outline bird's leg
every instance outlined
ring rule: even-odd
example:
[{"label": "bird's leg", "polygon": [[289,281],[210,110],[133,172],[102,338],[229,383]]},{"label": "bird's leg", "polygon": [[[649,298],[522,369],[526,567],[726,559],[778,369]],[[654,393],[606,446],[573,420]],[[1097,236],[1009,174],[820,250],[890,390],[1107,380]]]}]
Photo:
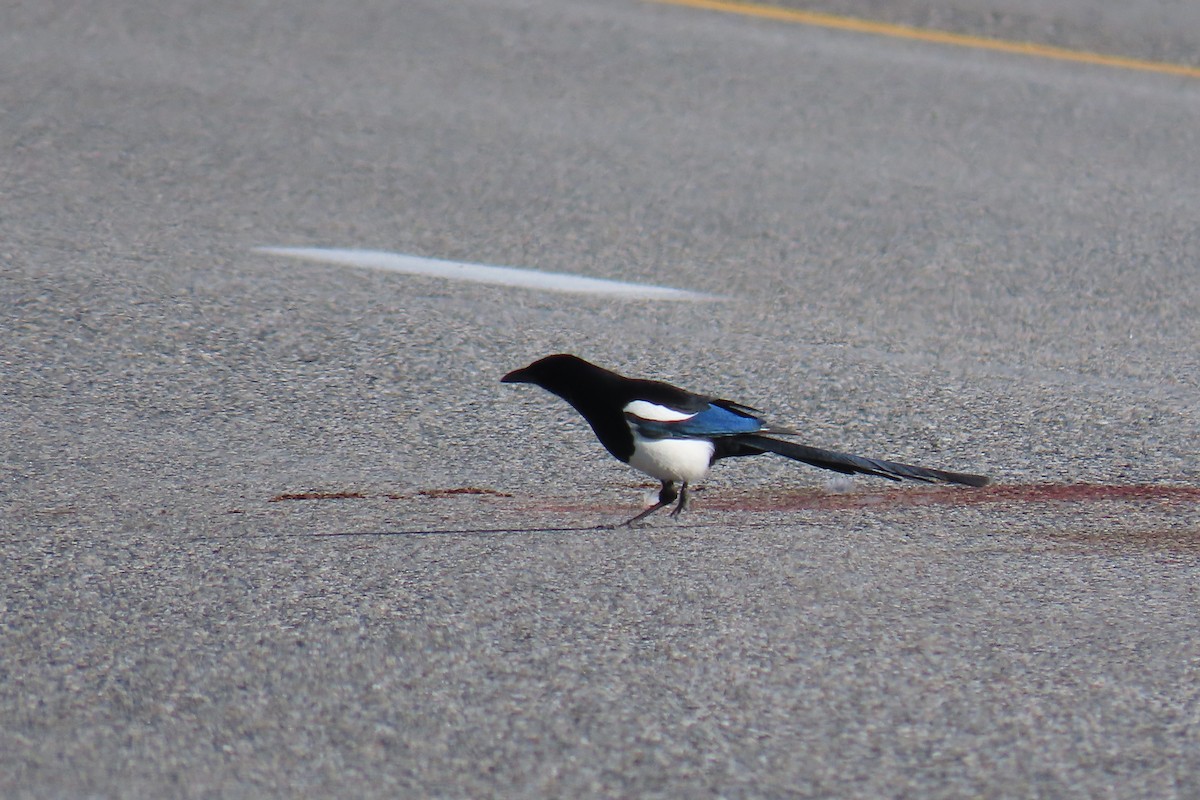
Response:
[{"label": "bird's leg", "polygon": [[[623,524],[624,527],[629,527],[662,508],[669,505],[676,500],[680,496],[680,492],[676,489],[674,481],[662,481],[662,487],[659,494],[658,502],[643,511]],[[686,491],[686,482],[684,485]]]},{"label": "bird's leg", "polygon": [[676,518],[684,511],[688,508],[690,495],[688,490],[689,486],[686,481],[681,484],[678,503],[669,516]]}]

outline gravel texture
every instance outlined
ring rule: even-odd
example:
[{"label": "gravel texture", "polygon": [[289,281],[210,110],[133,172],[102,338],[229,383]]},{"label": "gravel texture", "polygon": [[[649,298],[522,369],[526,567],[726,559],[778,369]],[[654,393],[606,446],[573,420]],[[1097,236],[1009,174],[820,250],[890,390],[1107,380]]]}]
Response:
[{"label": "gravel texture", "polygon": [[[647,3],[546,0],[265,5],[116,1],[89,8],[51,1],[0,10],[0,400],[0,793],[7,797],[519,797],[1193,797],[1200,793],[1200,505],[1200,350],[1200,81],[853,35]],[[684,520],[609,532],[590,528],[631,514],[650,484],[603,453],[579,419],[550,395],[497,382],[503,372],[559,350],[752,404],[821,446],[994,476],[1004,488],[984,501],[920,500],[864,479],[825,503],[827,474],[767,458],[720,464]],[[548,294],[295,261],[252,252],[256,246],[360,247],[665,285],[728,296],[720,303],[658,303]],[[1064,19],[1087,18],[1155,53],[1176,47],[1122,18],[1063,3]]]}]

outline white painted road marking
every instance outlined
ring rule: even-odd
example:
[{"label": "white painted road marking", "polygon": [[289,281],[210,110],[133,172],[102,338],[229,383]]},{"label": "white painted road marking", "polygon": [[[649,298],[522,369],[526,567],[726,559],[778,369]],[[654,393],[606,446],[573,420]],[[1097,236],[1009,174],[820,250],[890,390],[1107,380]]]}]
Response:
[{"label": "white painted road marking", "polygon": [[723,299],[718,296],[667,287],[638,284],[593,278],[569,274],[508,267],[456,262],[374,250],[290,247],[257,247],[256,252],[326,263],[489,284],[556,292],[575,293],[635,299],[683,301],[710,301]]}]

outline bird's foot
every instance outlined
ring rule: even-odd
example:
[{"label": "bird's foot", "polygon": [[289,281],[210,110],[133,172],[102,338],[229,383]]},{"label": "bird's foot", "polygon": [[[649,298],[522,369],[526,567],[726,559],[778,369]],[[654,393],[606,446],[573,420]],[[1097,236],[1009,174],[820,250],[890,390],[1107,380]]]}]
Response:
[{"label": "bird's foot", "polygon": [[681,513],[687,509],[689,505],[690,496],[688,483],[684,482],[679,489],[678,502],[675,507],[669,514],[674,519],[678,519]]}]

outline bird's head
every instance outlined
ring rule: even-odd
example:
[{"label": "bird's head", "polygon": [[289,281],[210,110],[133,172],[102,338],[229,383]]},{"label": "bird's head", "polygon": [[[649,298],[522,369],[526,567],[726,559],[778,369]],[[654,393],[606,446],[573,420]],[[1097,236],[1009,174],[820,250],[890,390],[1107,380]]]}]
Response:
[{"label": "bird's head", "polygon": [[527,383],[536,385],[562,397],[568,398],[573,397],[579,392],[614,374],[585,360],[570,354],[557,354],[544,357],[524,367],[508,373],[500,379],[505,383]]}]

